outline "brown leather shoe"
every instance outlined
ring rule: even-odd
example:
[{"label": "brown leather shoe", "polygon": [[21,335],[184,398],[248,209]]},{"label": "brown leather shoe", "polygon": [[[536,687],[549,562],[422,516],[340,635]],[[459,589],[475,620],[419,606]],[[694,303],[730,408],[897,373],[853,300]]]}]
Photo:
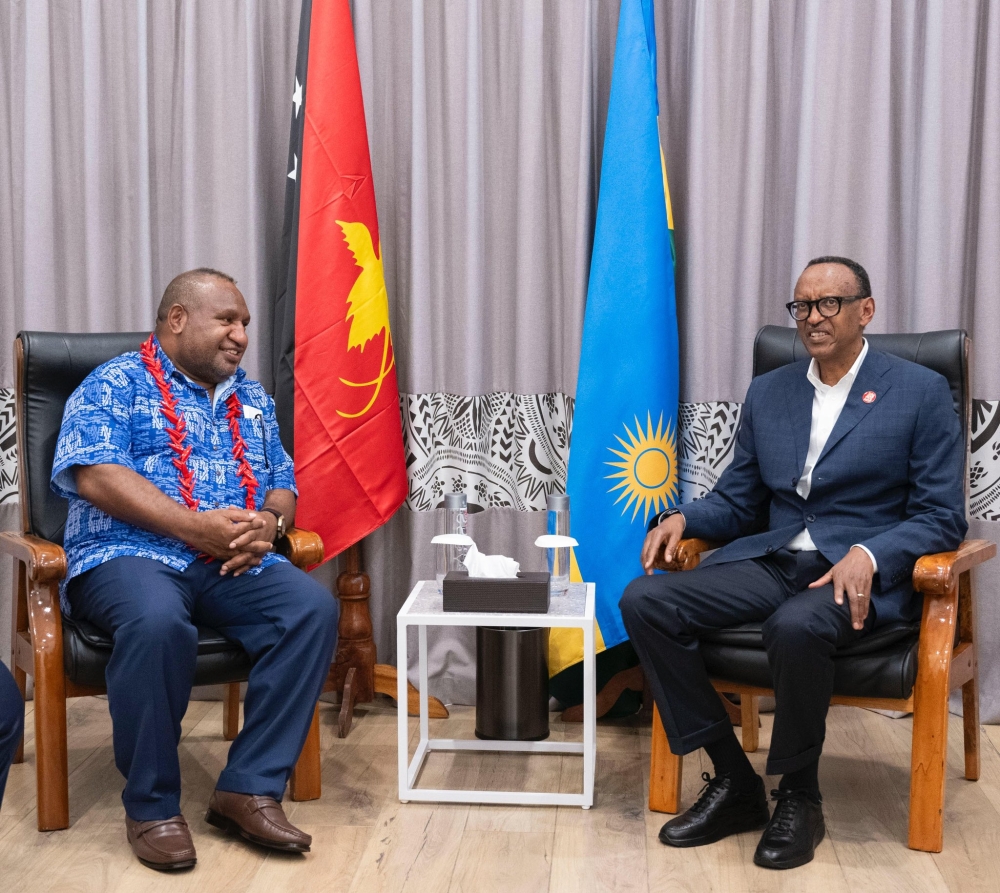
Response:
[{"label": "brown leather shoe", "polygon": [[196,862],[196,854],[189,828],[183,816],[178,815],[169,819],[149,821],[136,821],[126,816],[127,839],[139,861],[146,866],[156,870],[165,871],[192,868]]},{"label": "brown leather shoe", "polygon": [[240,836],[258,845],[289,852],[309,852],[311,844],[311,836],[293,826],[287,819],[279,802],[267,796],[236,793],[216,789],[211,797],[206,819],[209,824]]}]

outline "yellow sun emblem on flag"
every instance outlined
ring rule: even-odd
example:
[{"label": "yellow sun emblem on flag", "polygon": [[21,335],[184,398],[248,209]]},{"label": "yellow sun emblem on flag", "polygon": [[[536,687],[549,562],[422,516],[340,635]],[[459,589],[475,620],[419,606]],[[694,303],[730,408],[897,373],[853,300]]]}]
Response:
[{"label": "yellow sun emblem on flag", "polygon": [[624,425],[629,442],[616,435],[623,451],[609,447],[609,451],[622,460],[605,463],[621,470],[606,477],[619,480],[609,491],[622,490],[614,504],[627,500],[622,510],[623,515],[634,505],[631,521],[635,519],[640,509],[644,509],[644,522],[648,520],[652,508],[658,513],[678,501],[678,485],[676,429],[668,422],[664,428],[662,412],[655,431],[648,413],[645,432],[639,419],[635,416],[635,431]]}]

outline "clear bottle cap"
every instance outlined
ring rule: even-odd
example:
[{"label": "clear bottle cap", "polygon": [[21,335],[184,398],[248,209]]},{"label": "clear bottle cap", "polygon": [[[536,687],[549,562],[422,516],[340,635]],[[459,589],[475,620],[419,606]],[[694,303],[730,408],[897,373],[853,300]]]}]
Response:
[{"label": "clear bottle cap", "polygon": [[549,493],[546,500],[548,511],[559,511],[563,510],[568,511],[570,508],[570,499],[569,495],[564,493],[560,494],[554,493]]}]

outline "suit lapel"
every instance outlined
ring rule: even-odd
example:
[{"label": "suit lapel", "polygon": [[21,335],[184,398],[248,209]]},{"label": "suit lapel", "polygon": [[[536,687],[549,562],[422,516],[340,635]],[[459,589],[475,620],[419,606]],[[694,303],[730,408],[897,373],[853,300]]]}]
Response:
[{"label": "suit lapel", "polygon": [[801,473],[804,466],[808,450],[812,420],[812,409],[814,394],[814,388],[804,373],[795,378],[789,392],[785,407],[794,442],[796,454],[795,459],[797,473]]},{"label": "suit lapel", "polygon": [[[843,409],[817,461],[817,466],[843,437],[848,433],[873,409],[883,400],[892,384],[883,377],[890,366],[883,354],[870,349],[858,373]],[[864,401],[863,396],[869,392],[876,395],[870,404]]]}]

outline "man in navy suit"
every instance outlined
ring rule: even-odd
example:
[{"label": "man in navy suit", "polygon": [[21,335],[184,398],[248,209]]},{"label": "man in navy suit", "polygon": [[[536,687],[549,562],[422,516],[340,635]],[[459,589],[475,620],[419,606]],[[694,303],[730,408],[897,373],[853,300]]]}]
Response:
[{"label": "man in navy suit", "polygon": [[[747,392],[732,462],[706,497],[655,518],[641,552],[646,575],[631,582],[620,601],[624,622],[649,680],[672,751],[682,755],[704,746],[716,771],[694,806],[662,827],[660,841],[671,846],[698,846],[738,832],[765,827],[753,860],[766,868],[789,868],[809,862],[825,833],[817,771],[834,677],[833,653],[884,623],[918,618],[921,606],[910,582],[919,556],[957,548],[966,531],[962,477],[965,442],[946,379],[925,367],[870,349],[862,333],[876,311],[867,273],[853,259],[823,256],[810,262],[797,282],[789,310],[812,360],[790,364],[754,379]],[[699,653],[698,638],[706,632],[745,622],[760,622],[774,681],[776,708],[766,773],[782,775],[770,818],[763,785],[740,746]],[[670,561],[681,535],[729,542],[688,573],[652,575],[653,560],[662,547]]]}]

